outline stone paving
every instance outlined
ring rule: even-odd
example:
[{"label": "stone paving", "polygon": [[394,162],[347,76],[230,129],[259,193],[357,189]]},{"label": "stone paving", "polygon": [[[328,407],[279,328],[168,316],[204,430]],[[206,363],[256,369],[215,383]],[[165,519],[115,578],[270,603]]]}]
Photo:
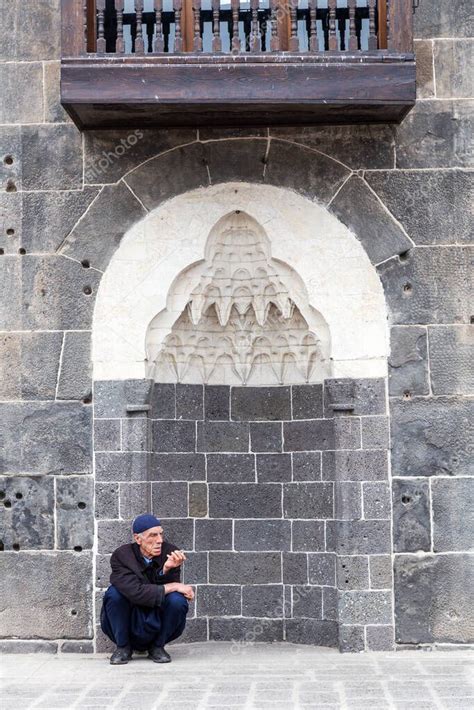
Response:
[{"label": "stone paving", "polygon": [[162,708],[177,710],[201,710],[207,708],[256,710],[270,708],[321,708],[349,710],[474,710],[474,686],[473,681],[474,653],[467,651],[410,651],[383,653],[342,655],[334,650],[288,644],[254,644],[245,648],[229,643],[212,643],[176,645],[172,647],[173,664],[161,666],[154,664],[144,656],[136,658],[127,666],[111,667],[105,655],[3,655],[1,663],[2,686],[0,705],[2,710],[86,708],[132,710],[151,710]]}]

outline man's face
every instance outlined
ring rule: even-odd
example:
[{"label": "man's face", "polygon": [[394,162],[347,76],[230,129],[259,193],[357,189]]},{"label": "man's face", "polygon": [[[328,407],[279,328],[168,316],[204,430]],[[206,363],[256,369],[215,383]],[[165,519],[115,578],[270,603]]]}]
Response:
[{"label": "man's face", "polygon": [[164,531],[160,525],[155,527],[151,528],[140,534],[134,534],[134,538],[136,542],[140,547],[142,555],[148,558],[159,556],[161,553]]}]

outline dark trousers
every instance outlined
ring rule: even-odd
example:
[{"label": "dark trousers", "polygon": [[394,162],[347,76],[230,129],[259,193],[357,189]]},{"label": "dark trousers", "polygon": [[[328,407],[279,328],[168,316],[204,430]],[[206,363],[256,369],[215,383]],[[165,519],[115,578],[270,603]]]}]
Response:
[{"label": "dark trousers", "polygon": [[104,633],[118,646],[131,646],[133,650],[143,651],[149,649],[152,645],[163,647],[167,643],[179,637],[184,631],[188,606],[187,600],[181,593],[173,592],[166,595],[163,605],[159,608],[147,608],[132,605],[114,586],[110,586],[105,593],[101,613],[101,627]]}]

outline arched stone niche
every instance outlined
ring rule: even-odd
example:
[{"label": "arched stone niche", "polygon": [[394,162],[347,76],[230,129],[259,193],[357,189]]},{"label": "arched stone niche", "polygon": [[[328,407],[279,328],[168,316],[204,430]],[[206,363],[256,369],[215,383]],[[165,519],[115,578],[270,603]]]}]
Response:
[{"label": "arched stone niche", "polygon": [[188,192],[170,199],[151,212],[125,234],[101,281],[94,311],[92,356],[95,380],[112,379],[119,380],[150,377],[159,348],[182,312],[206,262],[218,231],[227,215],[240,211],[244,213],[268,251],[267,261],[281,280],[286,280],[298,308],[322,350],[315,376],[320,381],[325,377],[385,377],[388,348],[386,309],[382,287],[376,272],[358,239],[326,208],[289,190],[272,186],[240,183],[226,183]]}]

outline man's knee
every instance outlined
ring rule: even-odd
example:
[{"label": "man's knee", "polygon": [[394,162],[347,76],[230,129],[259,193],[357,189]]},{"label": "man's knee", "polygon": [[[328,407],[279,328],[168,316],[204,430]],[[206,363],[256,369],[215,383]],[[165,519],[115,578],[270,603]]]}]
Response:
[{"label": "man's knee", "polygon": [[189,607],[188,602],[184,595],[178,592],[172,592],[166,595],[165,601],[167,609],[172,609],[173,611],[182,613],[187,614]]},{"label": "man's knee", "polygon": [[120,602],[127,601],[126,597],[115,587],[111,584],[105,593],[104,598],[104,602]]}]

